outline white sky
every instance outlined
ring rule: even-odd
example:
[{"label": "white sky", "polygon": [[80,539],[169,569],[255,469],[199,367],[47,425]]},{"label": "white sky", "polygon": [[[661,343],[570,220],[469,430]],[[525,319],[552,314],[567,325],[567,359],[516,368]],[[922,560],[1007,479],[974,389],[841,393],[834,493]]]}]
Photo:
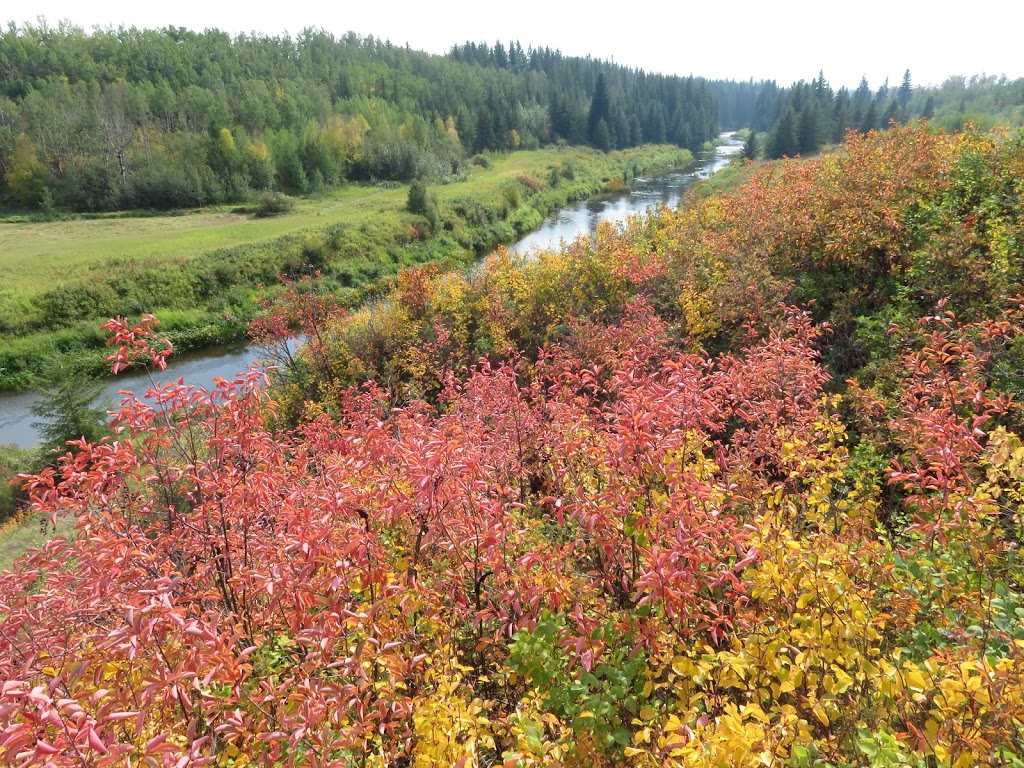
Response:
[{"label": "white sky", "polygon": [[44,17],[51,26],[64,19],[87,29],[111,26],[217,28],[233,33],[256,31],[272,35],[296,33],[306,27],[320,27],[339,36],[349,31],[436,53],[447,52],[453,43],[519,40],[522,46],[548,46],[569,55],[586,55],[656,72],[722,79],[775,79],[782,87],[801,79],[810,80],[822,69],[831,85],[855,87],[863,74],[875,90],[887,78],[896,87],[909,67],[915,85],[939,84],[951,75],[1004,74],[1013,79],[1024,75],[1024,58],[1019,47],[1024,11],[1022,0],[976,0],[967,4],[905,0],[812,1],[808,0],[722,0],[713,12],[709,4],[662,0],[570,3],[565,0],[451,0],[264,0],[236,3],[215,0],[30,0],[12,13],[13,0],[0,13],[0,21],[25,23]]}]

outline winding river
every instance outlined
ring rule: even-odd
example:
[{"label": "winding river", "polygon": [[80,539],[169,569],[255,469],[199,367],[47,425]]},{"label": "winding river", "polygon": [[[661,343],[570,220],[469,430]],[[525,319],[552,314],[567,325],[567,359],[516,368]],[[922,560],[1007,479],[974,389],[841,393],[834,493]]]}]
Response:
[{"label": "winding river", "polygon": [[[742,143],[730,134],[722,134],[723,143],[689,167],[656,177],[635,179],[632,191],[615,197],[581,202],[568,207],[546,221],[542,227],[508,247],[511,252],[524,253],[536,248],[556,247],[563,241],[569,242],[581,235],[592,235],[600,222],[623,222],[630,216],[643,213],[652,207],[677,207],[686,189],[699,179],[707,178],[728,164],[742,149]],[[230,378],[249,367],[255,356],[255,350],[245,344],[233,347],[209,350],[189,356],[173,357],[161,378],[171,380],[181,377],[187,383],[209,387],[216,377]],[[27,447],[38,443],[38,433],[32,422],[39,420],[31,412],[31,407],[38,397],[34,392],[0,393],[0,445],[12,444]],[[145,391],[151,384],[149,375],[144,372],[123,375],[110,382],[102,396],[103,400],[115,403],[120,399],[119,390]]]}]

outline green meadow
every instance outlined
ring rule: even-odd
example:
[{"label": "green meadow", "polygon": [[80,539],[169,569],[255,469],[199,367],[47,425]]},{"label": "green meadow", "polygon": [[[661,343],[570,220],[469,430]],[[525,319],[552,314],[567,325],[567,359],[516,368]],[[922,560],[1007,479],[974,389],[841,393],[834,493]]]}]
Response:
[{"label": "green meadow", "polygon": [[606,153],[584,148],[556,147],[489,156],[472,164],[461,180],[428,188],[437,213],[432,220],[407,212],[408,186],[349,185],[314,196],[296,198],[288,214],[259,219],[251,206],[219,207],[161,215],[121,214],[50,221],[28,221],[12,215],[0,220],[0,389],[15,390],[34,386],[55,356],[78,358],[85,369],[101,372],[104,345],[97,327],[109,316],[154,312],[179,351],[199,349],[241,339],[257,311],[260,292],[285,277],[318,272],[327,289],[339,291],[354,305],[403,267],[425,262],[464,263],[541,225],[545,216],[567,203],[620,187],[633,174],[676,168],[693,160],[689,152],[673,146],[659,145]]},{"label": "green meadow", "polygon": [[398,189],[372,189],[351,186],[317,198],[297,199],[294,212],[277,217],[257,218],[247,208],[234,206],[185,212],[178,215],[120,216],[47,222],[0,223],[0,282],[5,288],[35,294],[87,272],[107,267],[112,258],[139,260],[193,258],[217,249],[258,242],[332,223],[336,223],[400,207],[404,192]]}]

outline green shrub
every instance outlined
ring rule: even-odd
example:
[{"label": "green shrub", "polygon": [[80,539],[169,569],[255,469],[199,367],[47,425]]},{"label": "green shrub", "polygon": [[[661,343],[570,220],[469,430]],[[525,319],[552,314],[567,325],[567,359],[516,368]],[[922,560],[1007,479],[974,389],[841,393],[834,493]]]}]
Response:
[{"label": "green shrub", "polygon": [[27,500],[27,496],[18,483],[11,484],[18,474],[35,472],[40,468],[38,456],[36,452],[14,446],[0,446],[0,525],[15,515],[18,509]]},{"label": "green shrub", "polygon": [[254,215],[259,218],[264,218],[286,214],[292,211],[295,206],[294,200],[288,196],[278,191],[268,191],[261,194],[258,200]]},{"label": "green shrub", "polygon": [[61,285],[43,294],[37,301],[44,315],[52,325],[61,325],[77,320],[117,314],[118,298],[114,290],[109,284],[102,282]]},{"label": "green shrub", "polygon": [[416,179],[410,184],[406,207],[409,212],[424,217],[433,229],[437,225],[438,215],[434,199],[429,193],[425,184],[420,179]]}]

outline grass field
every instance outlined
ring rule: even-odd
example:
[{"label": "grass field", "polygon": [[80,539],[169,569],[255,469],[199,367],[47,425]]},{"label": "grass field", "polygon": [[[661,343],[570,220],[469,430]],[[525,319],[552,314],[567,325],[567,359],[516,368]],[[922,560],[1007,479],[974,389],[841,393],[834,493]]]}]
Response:
[{"label": "grass field", "polygon": [[[108,217],[47,222],[5,223],[0,218],[0,284],[7,292],[34,294],[98,268],[103,268],[111,258],[146,259],[176,259],[192,257],[217,249],[258,242],[338,223],[355,224],[382,212],[403,210],[407,193],[406,187],[393,188],[349,186],[315,197],[299,198],[293,212],[282,216],[260,219],[234,205],[168,215]],[[491,168],[474,167],[467,180],[433,189],[441,201],[455,197],[486,195],[496,189],[502,179],[521,175],[536,176],[571,157],[585,158],[585,154],[575,150],[547,149],[496,157]]]},{"label": "grass field", "polygon": [[200,255],[211,250],[267,240],[323,225],[356,219],[386,210],[396,210],[404,204],[405,189],[377,189],[362,187],[347,187],[320,198],[299,199],[292,214],[262,219],[230,207],[148,217],[114,217],[31,223],[0,223],[0,283],[9,289],[32,293],[52,287],[55,282],[64,282],[74,273],[104,265],[111,258],[141,258],[174,259]]},{"label": "grass field", "polygon": [[406,211],[408,188],[403,185],[378,186],[352,185],[296,200],[293,211],[273,218],[256,218],[244,205],[148,216],[138,213],[33,223],[0,215],[0,390],[18,390],[38,385],[53,362],[73,356],[84,370],[99,374],[103,368],[104,340],[96,330],[110,316],[155,312],[179,353],[240,340],[258,309],[255,299],[262,287],[277,285],[281,276],[319,272],[328,288],[346,291],[346,300],[356,303],[403,267],[430,261],[459,264],[540,226],[544,216],[569,202],[600,193],[606,184],[620,184],[631,174],[676,168],[693,158],[684,150],[663,144],[604,154],[592,149],[560,147],[490,157],[490,167],[472,166],[463,181],[430,187],[439,216],[432,222]]}]

